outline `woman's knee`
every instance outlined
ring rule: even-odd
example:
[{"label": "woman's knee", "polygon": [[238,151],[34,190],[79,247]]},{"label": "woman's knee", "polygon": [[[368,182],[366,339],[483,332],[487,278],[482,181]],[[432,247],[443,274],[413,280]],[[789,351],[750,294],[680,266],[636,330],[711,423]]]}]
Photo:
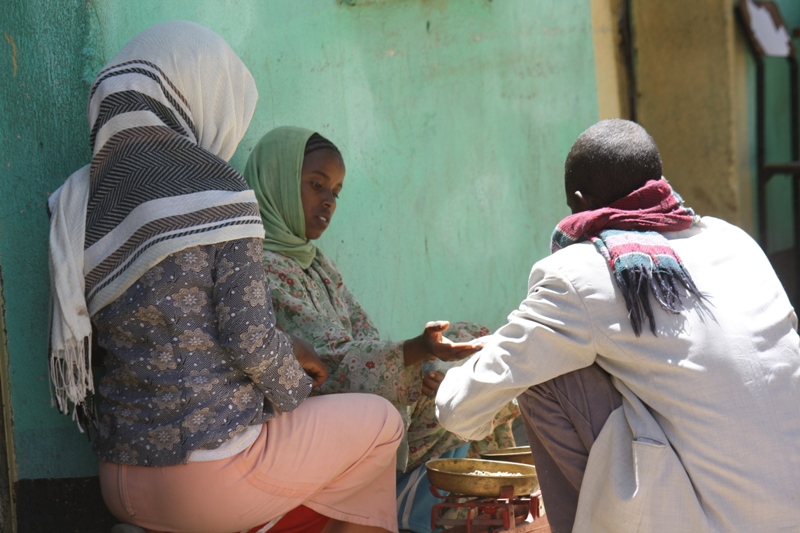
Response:
[{"label": "woman's knee", "polygon": [[404,423],[402,418],[396,407],[387,400],[379,396],[371,394],[358,394],[364,398],[359,399],[371,410],[378,419],[383,421],[380,433],[387,443],[399,443],[402,438],[404,430]]},{"label": "woman's knee", "polygon": [[399,445],[404,429],[404,424],[401,416],[397,409],[387,400],[377,395],[362,393],[342,393],[311,398],[306,401],[308,407],[317,410],[317,417],[323,419],[327,425],[333,425],[346,432],[356,431],[364,437],[368,434],[372,433],[372,439],[376,444],[390,444],[395,442]]}]

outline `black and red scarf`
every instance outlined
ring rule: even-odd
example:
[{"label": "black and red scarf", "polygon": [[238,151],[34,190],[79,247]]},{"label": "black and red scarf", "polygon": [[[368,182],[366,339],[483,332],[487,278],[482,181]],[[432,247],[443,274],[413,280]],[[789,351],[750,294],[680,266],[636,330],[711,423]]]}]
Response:
[{"label": "black and red scarf", "polygon": [[684,309],[678,289],[678,282],[692,294],[703,298],[689,274],[663,234],[688,229],[696,219],[693,210],[684,206],[681,197],[674,192],[666,180],[649,180],[645,185],[604,208],[576,213],[563,219],[554,230],[550,247],[553,253],[565,247],[589,238],[606,260],[623,294],[635,334],[640,336],[645,318],[649,320],[651,333],[655,334],[655,321],[649,299],[648,288],[663,310],[677,314]]}]

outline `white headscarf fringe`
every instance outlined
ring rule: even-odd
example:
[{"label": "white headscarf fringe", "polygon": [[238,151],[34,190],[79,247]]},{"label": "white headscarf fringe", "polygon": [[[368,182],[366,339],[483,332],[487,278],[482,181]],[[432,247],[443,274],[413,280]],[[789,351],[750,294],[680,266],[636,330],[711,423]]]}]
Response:
[{"label": "white headscarf fringe", "polygon": [[68,414],[72,403],[72,419],[78,421],[78,409],[85,404],[87,395],[95,391],[91,366],[91,324],[84,294],[83,247],[86,207],[89,183],[89,165],[75,172],[48,200],[51,217],[49,261],[50,265],[51,299],[50,378],[54,403],[62,413]]}]

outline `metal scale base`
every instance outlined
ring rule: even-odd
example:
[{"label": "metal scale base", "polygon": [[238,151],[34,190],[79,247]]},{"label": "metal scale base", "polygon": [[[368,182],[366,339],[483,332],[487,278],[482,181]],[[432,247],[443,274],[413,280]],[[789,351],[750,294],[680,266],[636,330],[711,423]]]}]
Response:
[{"label": "metal scale base", "polygon": [[[449,533],[550,533],[549,523],[542,503],[540,490],[528,496],[514,496],[512,487],[503,487],[498,498],[489,498],[452,494],[444,496],[432,485],[431,492],[443,502],[433,505],[431,517],[431,529],[443,528]],[[445,518],[445,513],[451,509],[467,509],[467,517],[461,519]]]}]

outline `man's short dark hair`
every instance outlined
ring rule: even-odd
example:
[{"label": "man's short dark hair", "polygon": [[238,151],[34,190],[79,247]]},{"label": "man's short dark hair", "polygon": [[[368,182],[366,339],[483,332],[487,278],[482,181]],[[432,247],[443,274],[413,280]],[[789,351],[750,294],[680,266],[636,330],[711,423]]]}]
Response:
[{"label": "man's short dark hair", "polygon": [[565,187],[569,195],[579,190],[584,196],[589,195],[604,205],[608,205],[621,198],[640,187],[648,180],[659,180],[662,175],[662,164],[658,149],[654,141],[644,128],[633,122],[621,119],[608,119],[597,123],[583,132],[572,146],[565,163]]}]

